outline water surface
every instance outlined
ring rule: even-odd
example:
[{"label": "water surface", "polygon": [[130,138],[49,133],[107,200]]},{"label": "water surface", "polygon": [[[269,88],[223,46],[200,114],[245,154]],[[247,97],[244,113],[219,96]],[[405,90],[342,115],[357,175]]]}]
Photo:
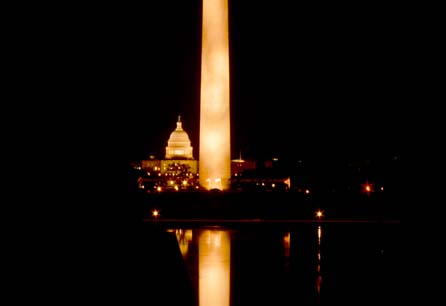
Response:
[{"label": "water surface", "polygon": [[181,257],[191,288],[192,304],[198,306],[292,305],[360,305],[372,303],[398,303],[400,296],[400,226],[399,222],[383,223],[378,222],[328,223],[310,222],[306,223],[268,222],[270,223],[254,222],[225,225],[207,225],[166,227],[164,231],[175,235]]}]

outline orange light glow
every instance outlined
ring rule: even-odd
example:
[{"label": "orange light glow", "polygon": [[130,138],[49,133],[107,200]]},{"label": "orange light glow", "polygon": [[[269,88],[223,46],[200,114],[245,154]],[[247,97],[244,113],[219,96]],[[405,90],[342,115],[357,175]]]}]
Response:
[{"label": "orange light glow", "polygon": [[284,249],[285,251],[285,256],[288,257],[290,256],[290,247],[291,237],[290,232],[287,232],[283,238]]},{"label": "orange light glow", "polygon": [[199,257],[198,265],[199,283],[199,306],[230,306],[230,300],[230,237],[228,231],[212,230],[203,230],[199,235],[198,249]]},{"label": "orange light glow", "polygon": [[228,0],[203,0],[202,21],[201,86],[200,118],[199,169],[200,185],[207,190],[215,188],[222,190],[229,189],[230,185],[230,162],[230,117],[229,84],[229,46],[228,23]]},{"label": "orange light glow", "polygon": [[324,211],[318,210],[316,212],[316,216],[317,218],[321,218],[325,215],[323,215],[323,212]]},{"label": "orange light glow", "polygon": [[367,182],[368,183],[363,184],[363,188],[364,192],[368,193],[373,192],[373,186],[372,184]]},{"label": "orange light glow", "polygon": [[192,230],[190,229],[183,230],[181,229],[178,229],[174,230],[168,230],[175,233],[180,249],[181,252],[183,257],[186,258],[188,254],[189,248],[192,242],[193,234]]},{"label": "orange light glow", "polygon": [[159,216],[159,211],[155,209],[152,211],[152,216],[156,218]]}]

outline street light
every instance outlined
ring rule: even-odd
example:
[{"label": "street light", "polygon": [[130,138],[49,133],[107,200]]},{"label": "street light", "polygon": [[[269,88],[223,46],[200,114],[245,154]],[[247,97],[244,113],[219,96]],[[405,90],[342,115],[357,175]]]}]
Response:
[{"label": "street light", "polygon": [[159,211],[156,209],[155,208],[152,212],[152,216],[153,216],[156,221],[159,216]]},{"label": "street light", "polygon": [[372,191],[373,193],[373,184],[372,184],[367,181],[366,183],[361,186],[363,186],[363,190],[365,193],[370,194]]},{"label": "street light", "polygon": [[315,214],[316,218],[321,219],[324,215],[323,216],[323,211],[319,209],[315,212]]}]

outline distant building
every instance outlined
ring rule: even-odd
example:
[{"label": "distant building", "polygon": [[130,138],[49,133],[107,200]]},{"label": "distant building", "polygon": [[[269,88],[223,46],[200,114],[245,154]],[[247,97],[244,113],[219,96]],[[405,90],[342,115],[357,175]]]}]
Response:
[{"label": "distant building", "polygon": [[177,126],[176,128],[170,135],[166,149],[165,159],[186,159],[193,160],[193,153],[192,155],[193,147],[191,146],[191,142],[188,135],[182,127],[181,116],[178,116],[178,120],[176,124]]},{"label": "distant building", "polygon": [[140,188],[150,191],[154,190],[159,191],[170,189],[176,190],[193,189],[198,187],[198,165],[197,161],[193,156],[193,148],[187,132],[182,127],[181,117],[179,115],[176,125],[176,129],[171,133],[167,142],[165,158],[161,160],[153,158],[146,160],[142,160],[141,167],[148,175],[140,179]]},{"label": "distant building", "polygon": [[194,159],[193,154],[193,147],[191,146],[191,142],[187,133],[182,127],[181,117],[178,115],[177,127],[170,135],[166,149],[165,159],[161,161],[161,173],[164,174],[172,171],[172,167],[186,167],[190,173],[194,174],[198,174],[197,164],[197,160]]},{"label": "distant building", "polygon": [[250,168],[246,167],[243,171],[234,174],[231,180],[232,189],[236,190],[255,191],[289,191],[291,187],[290,175],[281,171],[277,171],[273,167],[257,168],[259,167]]},{"label": "distant building", "polygon": [[[164,159],[156,159],[153,155],[148,159],[141,161],[138,165],[140,173],[138,180],[138,187],[149,192],[192,190],[199,190],[199,175],[198,162],[193,156],[193,148],[187,132],[183,128],[180,115],[175,128],[171,133],[166,145]],[[290,185],[289,174],[284,174],[277,170],[275,166],[277,160],[267,161],[259,166],[256,161],[242,159],[241,154],[239,158],[231,160],[231,189],[238,190],[263,190],[267,191],[278,190],[290,190]]]},{"label": "distant building", "polygon": [[154,157],[150,158],[152,159],[146,160],[142,160],[141,163],[141,168],[145,170],[158,171],[160,171],[161,167],[161,160],[154,159]]},{"label": "distant building", "polygon": [[256,169],[257,165],[256,161],[244,160],[242,159],[240,153],[240,158],[231,160],[231,177],[234,177],[241,176],[244,172],[248,170],[252,170]]}]

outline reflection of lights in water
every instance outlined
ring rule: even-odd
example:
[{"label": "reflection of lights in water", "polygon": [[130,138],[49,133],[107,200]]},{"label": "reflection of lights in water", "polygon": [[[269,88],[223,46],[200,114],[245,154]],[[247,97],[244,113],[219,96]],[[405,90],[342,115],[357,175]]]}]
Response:
[{"label": "reflection of lights in water", "polygon": [[192,231],[191,229],[184,230],[182,229],[177,229],[173,230],[169,230],[167,231],[174,232],[175,232],[179,247],[183,257],[186,257],[189,249],[189,245],[191,244],[193,236]]},{"label": "reflection of lights in water", "polygon": [[322,281],[321,268],[321,238],[322,232],[321,225],[318,225],[317,231],[318,241],[318,249],[317,256],[318,260],[317,267],[317,273],[318,273],[316,282],[318,298],[320,298],[321,285]]},{"label": "reflection of lights in water", "polygon": [[322,277],[321,275],[318,275],[317,280],[317,289],[318,297],[320,298],[321,289]]},{"label": "reflection of lights in water", "polygon": [[199,273],[199,306],[230,306],[230,239],[228,231],[212,230],[203,230],[199,235],[198,241],[199,253],[198,259]]},{"label": "reflection of lights in water", "polygon": [[285,257],[289,257],[290,255],[290,232],[287,232],[283,238],[284,247],[285,253]]}]

